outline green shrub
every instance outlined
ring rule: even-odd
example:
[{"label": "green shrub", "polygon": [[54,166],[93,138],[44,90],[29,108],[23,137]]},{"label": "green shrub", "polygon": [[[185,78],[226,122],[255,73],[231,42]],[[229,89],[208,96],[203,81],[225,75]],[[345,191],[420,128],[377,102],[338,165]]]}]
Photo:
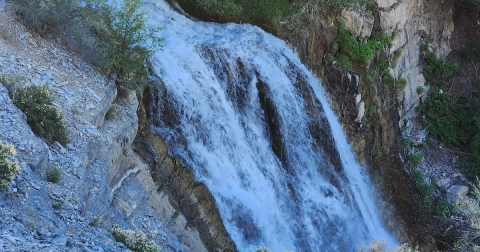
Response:
[{"label": "green shrub", "polygon": [[96,45],[103,55],[104,61],[104,68],[109,72],[116,72],[119,78],[123,80],[134,79],[148,74],[144,58],[152,56],[155,51],[161,49],[163,40],[158,33],[162,28],[158,26],[149,26],[146,19],[145,12],[140,11],[141,4],[141,0],[125,0],[122,5],[114,4],[105,0],[88,0],[85,9],[88,10],[95,10],[98,14],[93,14],[88,11],[84,11],[85,19],[92,15],[100,19],[94,22],[96,33],[95,39]]},{"label": "green shrub", "polygon": [[11,145],[4,145],[0,140],[0,190],[8,190],[8,186],[7,183],[13,180],[14,175],[18,173],[19,169],[17,162],[13,161],[12,160],[16,154],[15,148]]},{"label": "green shrub", "polygon": [[414,167],[411,176],[414,182],[420,196],[421,200],[421,205],[425,207],[429,207],[432,199],[433,193],[435,191],[436,185],[436,181],[433,179],[430,184],[426,182],[423,175],[421,171]]},{"label": "green shrub", "polygon": [[77,0],[12,0],[14,8],[18,16],[24,23],[24,24],[42,35],[46,35],[56,28],[62,26],[69,26],[79,13],[79,1]]},{"label": "green shrub", "polygon": [[350,34],[344,27],[342,23],[339,23],[337,31],[337,38],[336,40],[339,46],[340,51],[351,58],[360,61],[365,62],[369,62],[373,56],[373,49],[370,44],[366,43],[360,43],[353,37]]},{"label": "green shrub", "polygon": [[52,206],[53,209],[56,210],[62,210],[63,208],[62,204],[58,203],[53,203]]},{"label": "green shrub", "polygon": [[46,177],[48,182],[54,183],[57,184],[61,182],[62,178],[62,173],[59,168],[54,167],[56,168],[54,168],[47,172]]},{"label": "green shrub", "polygon": [[42,137],[46,140],[51,141],[57,141],[63,145],[65,145],[68,141],[64,119],[57,109],[52,106],[53,99],[50,97],[50,93],[47,86],[27,86],[23,87],[17,87],[13,92],[11,97],[15,106],[27,115],[27,122],[35,134]]},{"label": "green shrub", "polygon": [[140,231],[125,230],[121,229],[118,225],[114,225],[109,231],[113,236],[117,242],[121,242],[133,251],[138,252],[160,252],[161,248],[154,242],[149,240],[149,237]]},{"label": "green shrub", "polygon": [[408,148],[413,146],[414,144],[415,143],[411,140],[407,138],[403,138],[399,140],[399,144],[401,147]]},{"label": "green shrub", "polygon": [[407,84],[406,80],[404,78],[400,78],[395,81],[395,87],[394,87],[396,91],[400,91],[404,90]]},{"label": "green shrub", "polygon": [[425,59],[427,64],[424,69],[424,74],[427,82],[435,86],[442,88],[446,82],[446,80],[452,76],[455,72],[459,71],[458,64],[456,63],[448,63],[445,59],[440,59],[435,56],[435,52],[430,52],[427,47],[423,46],[422,45],[421,49],[425,54]]},{"label": "green shrub", "polygon": [[411,163],[414,167],[419,165],[422,161],[424,157],[424,155],[420,153],[416,153],[414,154],[410,154],[408,160],[409,158],[410,165]]},{"label": "green shrub", "polygon": [[422,86],[418,86],[416,89],[417,94],[421,96],[422,95],[425,93],[425,88]]},{"label": "green shrub", "polygon": [[371,104],[369,107],[368,111],[368,115],[371,116],[375,114],[376,110],[376,108],[374,104]]},{"label": "green shrub", "polygon": [[346,55],[342,54],[340,54],[337,60],[337,64],[342,70],[347,71],[351,69],[353,65],[352,64],[351,60]]}]

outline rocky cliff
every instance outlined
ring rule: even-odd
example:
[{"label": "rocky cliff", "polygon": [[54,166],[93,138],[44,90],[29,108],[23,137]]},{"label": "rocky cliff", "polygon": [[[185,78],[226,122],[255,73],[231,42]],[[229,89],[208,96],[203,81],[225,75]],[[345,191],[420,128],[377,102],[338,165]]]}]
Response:
[{"label": "rocky cliff", "polygon": [[[0,2],[0,73],[3,79],[12,81],[18,85],[47,85],[54,100],[54,106],[58,108],[63,116],[68,130],[69,143],[64,146],[56,142],[45,142],[34,135],[26,121],[26,116],[14,106],[5,87],[0,84],[0,140],[6,144],[12,144],[17,151],[16,158],[22,169],[10,185],[10,192],[0,192],[0,251],[129,251],[124,245],[116,242],[107,229],[116,224],[125,229],[154,233],[153,240],[162,247],[162,251],[206,251],[198,232],[188,226],[186,220],[170,203],[167,195],[160,191],[151,176],[150,169],[131,148],[138,131],[138,101],[134,92],[124,91],[122,96],[117,96],[117,88],[114,81],[107,78],[52,39],[45,39],[31,33],[15,20],[12,12],[4,8],[4,3]],[[56,184],[46,181],[46,173],[56,168],[62,172],[62,181]],[[105,121],[105,116],[109,109],[113,117]]]}]

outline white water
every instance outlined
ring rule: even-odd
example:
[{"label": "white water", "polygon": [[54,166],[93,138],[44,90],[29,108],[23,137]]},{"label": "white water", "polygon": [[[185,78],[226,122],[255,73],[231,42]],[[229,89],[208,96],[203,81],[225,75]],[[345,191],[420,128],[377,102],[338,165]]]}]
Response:
[{"label": "white water", "polygon": [[[216,24],[192,21],[171,10],[163,0],[145,0],[145,8],[149,13],[150,22],[165,27],[160,35],[165,37],[165,49],[156,53],[153,62],[156,73],[165,83],[169,106],[163,109],[174,110],[175,119],[164,119],[155,129],[169,144],[170,154],[182,158],[194,171],[197,180],[206,184],[214,197],[225,226],[239,251],[253,251],[263,244],[274,251],[356,251],[358,247],[372,240],[386,240],[391,246],[396,242],[382,227],[373,199],[373,190],[351,151],[341,127],[326,100],[324,91],[318,79],[303,66],[295,53],[282,41],[252,25],[226,24]],[[305,80],[314,92],[316,112],[327,116],[343,166],[342,172],[335,172],[333,164],[328,164],[317,150],[315,140],[310,134],[309,126],[314,120],[306,114],[304,98],[294,84]],[[284,156],[278,157],[273,153],[264,111],[261,106],[257,86],[260,80],[268,86],[267,93],[279,118],[278,122],[285,149]]]}]

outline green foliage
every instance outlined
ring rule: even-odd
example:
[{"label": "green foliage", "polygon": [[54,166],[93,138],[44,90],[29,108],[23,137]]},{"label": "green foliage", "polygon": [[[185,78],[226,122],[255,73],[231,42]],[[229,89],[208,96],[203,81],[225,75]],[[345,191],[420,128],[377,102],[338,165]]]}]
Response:
[{"label": "green foliage", "polygon": [[180,211],[176,210],[175,211],[172,215],[171,217],[172,219],[176,219],[180,214]]},{"label": "green foliage", "polygon": [[[475,43],[471,41],[468,41],[466,45],[462,45],[462,48],[457,52],[462,58],[464,60],[468,62],[472,62],[474,59],[478,59],[480,56],[480,45]],[[480,0],[479,0],[479,4],[480,2]]]},{"label": "green foliage", "polygon": [[371,104],[369,107],[368,112],[369,116],[371,116],[375,114],[376,110],[376,108],[374,104]]},{"label": "green foliage", "polygon": [[13,180],[14,175],[18,173],[19,169],[19,167],[16,161],[13,161],[13,159],[16,154],[15,148],[11,145],[4,145],[0,140],[0,190],[8,190],[8,186],[7,183]]},{"label": "green foliage", "polygon": [[353,65],[352,64],[351,60],[345,55],[341,53],[338,58],[337,60],[337,64],[342,70],[347,71],[351,69]]},{"label": "green foliage", "polygon": [[406,80],[404,78],[400,78],[395,81],[395,87],[394,87],[396,91],[400,91],[404,90],[407,84]]},{"label": "green foliage", "polygon": [[433,193],[435,191],[436,185],[436,181],[432,180],[430,184],[426,182],[423,175],[421,171],[414,167],[411,176],[413,180],[421,198],[421,205],[425,207],[431,206],[430,205],[430,203],[432,199]]},{"label": "green foliage", "polygon": [[217,0],[197,0],[196,3],[203,8],[210,10],[215,10],[218,14],[223,15],[235,16],[242,17],[248,19],[252,18],[256,16],[261,15],[265,16],[274,23],[278,22],[281,19],[293,14],[295,10],[294,6],[287,0],[283,0],[259,1],[237,0],[225,0],[221,1]]},{"label": "green foliage", "polygon": [[403,138],[399,140],[399,145],[404,148],[408,148],[413,146],[414,142],[411,140],[407,138]]},{"label": "green foliage", "polygon": [[14,105],[27,115],[27,122],[35,134],[44,138],[49,141],[57,141],[64,145],[68,142],[67,134],[63,116],[59,113],[57,109],[52,106],[53,99],[50,97],[50,93],[47,86],[27,86],[23,87],[17,87],[11,95]]},{"label": "green foliage", "polygon": [[422,106],[417,107],[417,111],[425,116],[424,126],[426,126],[428,133],[439,140],[450,148],[457,148],[464,152],[472,154],[464,156],[461,168],[466,176],[470,179],[474,179],[480,175],[480,120],[477,113],[480,109],[480,102],[478,99],[468,100],[461,96],[455,104],[450,104],[450,100],[448,96],[442,92],[438,91],[434,91],[428,95]]},{"label": "green foliage", "polygon": [[205,10],[214,15],[235,18],[247,22],[257,21],[261,20],[262,24],[268,21],[273,24],[278,24],[281,20],[285,20],[293,18],[304,19],[306,11],[316,11],[333,6],[343,8],[348,6],[362,8],[368,4],[370,4],[374,1],[368,0],[302,0],[298,1],[280,0],[259,1],[243,0],[179,0],[182,2],[191,4],[198,8]]},{"label": "green foliage", "polygon": [[389,34],[385,32],[383,33],[378,33],[372,36],[373,37],[367,41],[369,42],[367,42],[370,48],[371,48],[374,50],[380,50],[385,48],[385,46],[389,48],[393,47],[392,46],[393,38],[395,34],[389,35]]},{"label": "green foliage", "polygon": [[390,66],[391,68],[390,62],[385,58],[379,58],[376,63],[375,65],[379,70],[380,74],[381,72],[382,80],[383,84],[393,84],[395,80],[390,71]]},{"label": "green foliage", "polygon": [[53,209],[59,211],[57,210],[62,210],[63,208],[62,204],[57,203],[53,203],[52,206]]},{"label": "green foliage", "polygon": [[145,15],[146,13],[139,10],[141,6],[141,0],[125,0],[121,6],[119,4],[115,5],[106,0],[87,0],[85,10],[94,10],[99,13],[94,15],[89,12],[84,12],[86,16],[94,16],[101,19],[95,23],[96,36],[95,37],[96,45],[103,54],[104,62],[104,68],[109,72],[116,72],[121,80],[134,79],[147,74],[145,58],[153,56],[154,52],[161,49],[163,40],[158,34],[162,27],[148,25]]},{"label": "green foliage", "polygon": [[147,235],[140,231],[125,230],[121,229],[118,225],[114,225],[109,231],[113,236],[117,242],[121,242],[133,251],[138,252],[160,252],[161,250],[159,246],[154,242],[149,240]]},{"label": "green foliage", "polygon": [[422,86],[418,86],[416,90],[417,94],[421,96],[422,95],[425,93],[425,88]]},{"label": "green foliage", "polygon": [[435,206],[435,213],[437,216],[441,216],[443,214],[450,213],[450,214],[454,212],[455,207],[446,200],[446,199],[443,198],[439,200]]},{"label": "green foliage", "polygon": [[34,1],[30,0],[12,0],[13,6],[18,16],[24,23],[28,27],[34,30],[43,36],[48,34],[53,30],[61,26],[67,27],[71,24],[75,17],[77,17],[79,13],[79,0],[38,0]]},{"label": "green foliage", "polygon": [[422,161],[424,157],[424,155],[420,153],[416,153],[414,154],[410,154],[408,158],[408,159],[410,163],[411,164],[415,167],[419,165]]},{"label": "green foliage", "polygon": [[54,167],[54,168],[47,172],[46,177],[48,182],[54,183],[57,184],[61,182],[62,178],[62,174],[61,170],[56,167]]},{"label": "green foliage", "polygon": [[454,116],[450,107],[448,104],[449,99],[443,92],[433,91],[426,99],[424,105],[417,108],[417,111],[426,115],[426,121],[429,125],[428,130],[429,133],[440,140],[448,146],[451,146],[458,143],[458,131],[457,129],[460,123],[457,117]]},{"label": "green foliage", "polygon": [[447,79],[451,77],[455,72],[459,71],[458,64],[456,63],[448,63],[445,59],[440,59],[435,56],[435,52],[431,52],[424,46],[422,46],[421,49],[425,54],[425,59],[427,64],[424,69],[424,74],[427,82],[433,85],[438,87],[443,88],[444,85]]},{"label": "green foliage", "polygon": [[337,34],[337,38],[336,40],[339,46],[340,51],[351,58],[366,63],[370,61],[373,56],[374,49],[375,43],[360,43],[353,37],[350,34],[344,27],[341,22],[338,27]]}]

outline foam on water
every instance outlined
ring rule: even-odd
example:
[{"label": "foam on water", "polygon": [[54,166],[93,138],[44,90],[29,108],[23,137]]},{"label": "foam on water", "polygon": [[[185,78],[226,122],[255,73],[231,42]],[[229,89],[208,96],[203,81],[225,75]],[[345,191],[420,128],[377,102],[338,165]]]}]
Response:
[{"label": "foam on water", "polygon": [[[193,21],[172,10],[164,1],[146,0],[144,7],[149,15],[149,22],[160,25],[164,28],[160,35],[166,38],[164,49],[156,53],[152,62],[156,73],[165,84],[169,106],[176,118],[171,121],[162,121],[154,129],[168,142],[170,154],[179,157],[192,168],[198,181],[205,183],[213,195],[225,226],[239,251],[253,251],[263,244],[274,251],[294,250],[299,251],[356,251],[359,246],[373,240],[385,240],[392,245],[396,242],[382,227],[373,199],[373,190],[353,154],[340,125],[326,99],[325,92],[318,81],[300,61],[297,55],[281,40],[252,25],[244,24],[217,24]],[[327,165],[314,147],[314,140],[308,127],[312,120],[305,110],[305,100],[295,83],[306,80],[318,106],[322,106],[329,123],[344,169],[340,172],[333,171],[333,164]],[[258,84],[265,83],[268,98],[274,105],[278,127],[284,148],[284,158],[274,154],[264,111],[259,96]],[[332,178],[339,182],[332,184]]]}]

